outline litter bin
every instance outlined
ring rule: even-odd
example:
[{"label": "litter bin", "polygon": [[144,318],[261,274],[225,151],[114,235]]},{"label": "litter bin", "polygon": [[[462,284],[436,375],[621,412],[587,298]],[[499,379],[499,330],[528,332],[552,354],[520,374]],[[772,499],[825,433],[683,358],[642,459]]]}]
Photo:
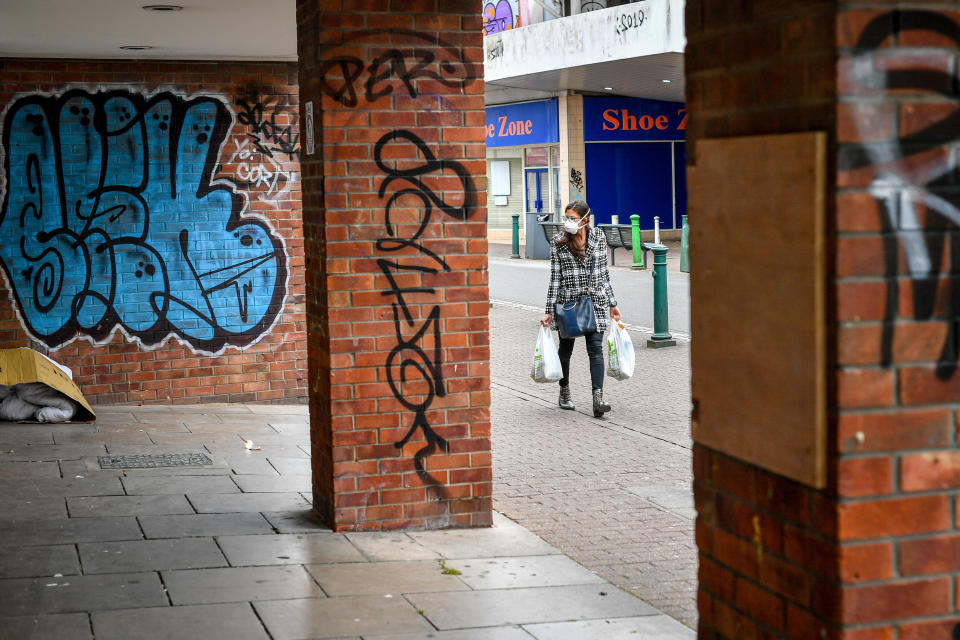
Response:
[{"label": "litter bin", "polygon": [[551,217],[549,214],[526,213],[526,234],[525,257],[529,259],[549,259],[550,253],[550,247],[539,221],[549,221]]}]

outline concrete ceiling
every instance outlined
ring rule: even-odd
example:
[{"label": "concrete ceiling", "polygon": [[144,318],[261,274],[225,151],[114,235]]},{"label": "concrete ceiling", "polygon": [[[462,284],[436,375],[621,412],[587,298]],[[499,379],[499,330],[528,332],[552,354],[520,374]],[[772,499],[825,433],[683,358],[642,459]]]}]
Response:
[{"label": "concrete ceiling", "polygon": [[[164,12],[144,10],[143,5],[160,4],[159,0],[0,0],[0,57],[52,57],[126,59],[248,60],[297,61],[295,0],[168,0],[169,4],[182,5],[184,10]],[[148,45],[154,49],[131,51],[119,48],[133,45]]]},{"label": "concrete ceiling", "polygon": [[573,90],[584,93],[628,96],[681,102],[685,100],[684,66],[683,53],[664,53],[645,57],[599,63],[509,78],[486,83],[487,104],[498,104],[523,100],[532,100],[556,95],[559,90]]}]

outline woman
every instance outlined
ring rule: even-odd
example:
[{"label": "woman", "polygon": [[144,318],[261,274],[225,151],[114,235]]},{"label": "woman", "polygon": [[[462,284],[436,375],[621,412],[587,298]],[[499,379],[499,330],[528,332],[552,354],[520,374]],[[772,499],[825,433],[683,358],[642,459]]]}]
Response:
[{"label": "woman", "polygon": [[[564,212],[564,231],[551,241],[551,278],[547,295],[546,312],[541,321],[542,326],[556,328],[553,313],[556,303],[575,301],[589,292],[595,309],[597,331],[584,335],[589,358],[593,393],[593,410],[596,418],[612,409],[603,399],[604,364],[603,349],[603,335],[608,323],[608,316],[618,323],[621,317],[611,285],[607,263],[607,244],[602,230],[589,226],[591,215],[589,205],[583,200],[569,203]],[[569,410],[576,409],[569,390],[569,363],[576,338],[560,338],[558,353],[561,362],[563,377],[560,381],[559,407]]]}]

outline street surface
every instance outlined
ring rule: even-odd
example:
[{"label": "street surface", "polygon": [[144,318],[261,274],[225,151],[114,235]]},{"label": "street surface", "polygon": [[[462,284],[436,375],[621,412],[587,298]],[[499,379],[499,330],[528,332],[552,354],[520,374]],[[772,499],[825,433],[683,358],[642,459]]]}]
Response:
[{"label": "street surface", "polygon": [[[584,346],[576,346],[571,363],[571,388],[577,411],[562,411],[557,406],[557,384],[536,384],[528,377],[546,285],[548,262],[496,258],[492,249],[490,265],[491,299],[491,363],[495,508],[537,534],[579,562],[685,624],[695,629],[697,556],[693,532],[694,519],[689,414],[689,340],[680,335],[677,347],[654,350],[643,347],[649,333],[630,331],[637,350],[637,374],[622,383],[607,377],[604,396],[614,409],[602,419],[592,418],[588,364]],[[633,304],[642,309],[642,295],[650,273],[617,268],[612,270],[613,283],[628,325],[651,325],[653,320],[636,319]],[[688,330],[688,301],[671,302],[671,325]],[[687,289],[687,275],[670,272],[672,295],[681,296]]]}]

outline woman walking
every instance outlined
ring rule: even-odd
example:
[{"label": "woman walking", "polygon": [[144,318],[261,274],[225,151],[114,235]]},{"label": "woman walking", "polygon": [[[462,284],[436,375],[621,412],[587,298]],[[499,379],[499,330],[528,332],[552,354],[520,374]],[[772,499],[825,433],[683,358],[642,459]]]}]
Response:
[{"label": "woman walking", "polygon": [[[547,295],[546,312],[541,321],[542,326],[557,329],[554,313],[555,305],[576,302],[588,294],[593,304],[597,330],[584,334],[590,365],[594,416],[599,417],[612,409],[605,403],[603,397],[604,366],[603,349],[603,336],[608,324],[608,316],[618,322],[621,317],[611,285],[607,263],[607,244],[603,231],[590,226],[591,213],[587,202],[580,200],[569,203],[564,212],[564,231],[551,241],[551,277]],[[569,363],[576,338],[565,338],[561,336],[558,351],[564,377],[560,380],[559,407],[570,410],[575,409],[569,386]]]}]

